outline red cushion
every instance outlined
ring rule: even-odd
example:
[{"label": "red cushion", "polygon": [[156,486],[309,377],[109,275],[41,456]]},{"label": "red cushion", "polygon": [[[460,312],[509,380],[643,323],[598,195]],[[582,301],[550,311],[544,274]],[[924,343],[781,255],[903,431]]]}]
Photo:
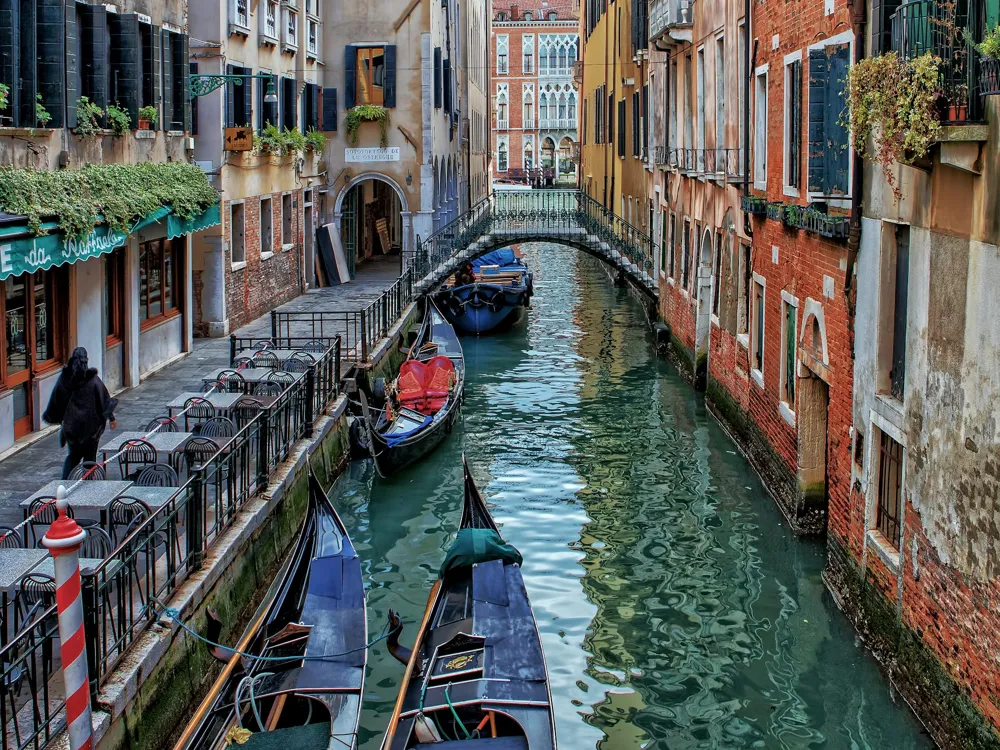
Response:
[{"label": "red cushion", "polygon": [[448,357],[440,355],[431,359],[427,364],[426,392],[428,396],[439,398],[445,397],[449,394],[451,384],[455,379],[454,375],[455,371],[454,365]]}]

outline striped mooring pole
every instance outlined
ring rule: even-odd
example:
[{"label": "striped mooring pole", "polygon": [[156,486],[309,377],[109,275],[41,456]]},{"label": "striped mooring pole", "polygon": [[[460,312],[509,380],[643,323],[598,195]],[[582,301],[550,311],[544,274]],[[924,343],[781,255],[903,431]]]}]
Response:
[{"label": "striped mooring pole", "polygon": [[66,710],[70,750],[92,750],[92,719],[82,597],[82,582],[79,561],[79,551],[87,533],[67,513],[66,488],[60,485],[57,491],[58,516],[43,538],[43,545],[48,548],[54,559],[56,594],[62,665],[65,686]]}]

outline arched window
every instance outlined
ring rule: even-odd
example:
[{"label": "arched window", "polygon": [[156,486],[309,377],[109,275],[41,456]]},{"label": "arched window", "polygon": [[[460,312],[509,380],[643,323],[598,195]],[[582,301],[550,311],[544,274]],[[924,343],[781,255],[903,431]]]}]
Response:
[{"label": "arched window", "polygon": [[508,147],[506,141],[501,141],[498,146],[498,171],[502,172],[506,172],[508,168]]},{"label": "arched window", "polygon": [[524,93],[522,107],[522,126],[529,130],[534,128],[534,109],[533,94],[530,89],[526,89]]},{"label": "arched window", "polygon": [[508,112],[508,106],[507,97],[505,92],[500,92],[497,97],[498,127],[503,128],[507,128]]},{"label": "arched window", "polygon": [[577,115],[577,101],[575,92],[570,92],[568,99],[568,105],[569,109],[568,113],[568,117],[570,121],[570,127],[573,127],[575,123]]},{"label": "arched window", "polygon": [[526,21],[530,21],[532,20],[532,16],[531,12],[525,12],[524,15],[524,20]]},{"label": "arched window", "polygon": [[543,42],[540,37],[538,52],[539,60],[539,72],[544,75],[548,70],[548,56],[547,58],[548,47],[547,43]]},{"label": "arched window", "polygon": [[563,120],[567,119],[567,98],[564,92],[559,96],[558,107],[558,119]]},{"label": "arched window", "polygon": [[568,67],[567,48],[563,46],[559,48],[558,56],[559,62],[559,66],[560,72],[565,71]]},{"label": "arched window", "polygon": [[525,144],[523,150],[523,163],[524,169],[529,170],[534,167],[533,158],[533,144],[529,139]]},{"label": "arched window", "polygon": [[550,47],[548,51],[548,65],[550,72],[555,72],[557,69],[557,52],[554,47]]}]

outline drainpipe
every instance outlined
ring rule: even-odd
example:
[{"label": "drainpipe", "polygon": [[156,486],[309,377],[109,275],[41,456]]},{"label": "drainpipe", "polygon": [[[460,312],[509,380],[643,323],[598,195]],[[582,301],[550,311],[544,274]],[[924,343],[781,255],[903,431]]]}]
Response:
[{"label": "drainpipe", "polygon": [[750,99],[752,75],[752,63],[755,51],[751,52],[751,31],[750,26],[751,22],[752,0],[744,0],[744,47],[746,58],[745,82],[746,90],[744,97],[743,117],[744,121],[744,174],[743,189],[744,195],[749,195],[749,178],[750,160],[749,149],[750,117]]},{"label": "drainpipe", "polygon": [[[856,149],[853,158],[853,171],[850,228],[847,245],[848,253],[844,287],[845,301],[848,314],[848,331],[852,358],[854,357],[855,335],[855,305],[856,301],[855,268],[860,247],[861,231],[861,220],[863,200],[863,159]],[[852,24],[855,36],[854,51],[854,64],[860,63],[864,59],[866,46],[867,4],[864,0],[849,0],[848,4],[852,11]]]}]

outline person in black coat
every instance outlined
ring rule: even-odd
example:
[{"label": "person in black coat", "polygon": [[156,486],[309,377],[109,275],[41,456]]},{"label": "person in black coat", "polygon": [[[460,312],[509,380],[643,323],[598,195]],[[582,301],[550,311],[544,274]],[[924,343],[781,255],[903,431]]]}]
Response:
[{"label": "person in black coat", "polygon": [[109,419],[112,429],[117,428],[114,412],[119,400],[111,397],[95,368],[88,368],[88,354],[85,348],[77,347],[59,376],[43,418],[46,422],[52,424],[61,424],[60,444],[68,447],[68,454],[64,465],[62,478],[67,480],[72,470],[82,461],[96,461],[100,438]]}]

